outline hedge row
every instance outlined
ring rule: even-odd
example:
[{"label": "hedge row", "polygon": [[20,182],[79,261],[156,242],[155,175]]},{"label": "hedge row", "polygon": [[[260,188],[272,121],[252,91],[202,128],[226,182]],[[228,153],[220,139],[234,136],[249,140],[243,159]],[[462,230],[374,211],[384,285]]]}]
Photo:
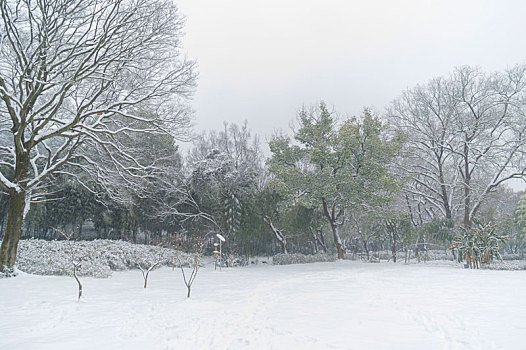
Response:
[{"label": "hedge row", "polygon": [[72,257],[77,261],[81,261],[81,268],[79,272],[80,276],[109,277],[115,271],[137,268],[138,264],[146,268],[159,260],[159,266],[169,265],[180,260],[185,266],[189,266],[193,260],[193,255],[170,249],[153,246],[134,244],[122,241],[105,240],[85,241],[49,241],[32,239],[20,241],[16,266],[20,270],[27,273],[41,275],[72,275]]}]

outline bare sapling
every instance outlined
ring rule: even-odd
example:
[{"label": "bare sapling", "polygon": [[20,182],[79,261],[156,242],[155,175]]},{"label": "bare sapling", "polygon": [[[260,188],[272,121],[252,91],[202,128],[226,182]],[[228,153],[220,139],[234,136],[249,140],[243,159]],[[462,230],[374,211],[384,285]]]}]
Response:
[{"label": "bare sapling", "polygon": [[73,275],[78,285],[78,302],[82,296],[83,290],[82,285],[78,277],[78,273],[81,268],[81,263],[83,259],[87,257],[89,253],[77,259],[72,247],[71,240],[73,233],[67,233],[57,228],[52,228],[58,232],[66,239],[69,250],[71,262],[73,267]]},{"label": "bare sapling", "polygon": [[148,268],[144,268],[140,265],[142,264],[137,263],[138,268],[141,270],[144,280],[144,288],[148,287],[147,286],[147,282],[149,274],[149,273],[161,263],[161,261],[160,259],[155,262],[151,264]]},{"label": "bare sapling", "polygon": [[188,279],[187,280],[183,265],[180,259],[179,258],[179,263],[182,273],[184,282],[187,288],[187,298],[190,298],[191,291],[191,287],[196,278],[199,267],[200,259],[200,254],[195,254],[191,273]]}]

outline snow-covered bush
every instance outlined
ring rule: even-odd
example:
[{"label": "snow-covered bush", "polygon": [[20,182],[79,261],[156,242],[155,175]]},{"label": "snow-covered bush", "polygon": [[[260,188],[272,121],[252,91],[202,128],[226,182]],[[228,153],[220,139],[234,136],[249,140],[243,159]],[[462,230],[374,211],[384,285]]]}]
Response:
[{"label": "snow-covered bush", "polygon": [[[419,251],[420,262],[435,260],[446,260],[450,261],[454,260],[454,256],[450,251],[438,250],[429,250],[425,251]],[[392,251],[384,250],[379,252],[375,251],[370,253],[370,257],[369,262],[392,261]],[[356,260],[366,260],[366,256],[365,253],[357,254],[347,254],[345,259]],[[419,261],[416,255],[415,250],[411,250],[411,251],[407,253],[409,260],[411,263]],[[397,251],[397,260],[404,261],[406,256],[406,251]]]},{"label": "snow-covered bush", "polygon": [[427,253],[429,260],[450,260],[450,261],[454,260],[454,257],[452,253],[448,251],[440,250],[428,250],[425,254]]},{"label": "snow-covered bush", "polygon": [[328,262],[337,261],[337,255],[321,254],[312,255],[296,254],[278,254],[273,257],[273,264],[276,265],[302,264],[306,263],[323,262]]},{"label": "snow-covered bush", "polygon": [[526,270],[526,261],[524,260],[505,260],[503,261],[495,261],[490,264],[483,264],[482,263],[481,268],[485,269],[494,270]]},{"label": "snow-covered bush", "polygon": [[[101,240],[93,241],[70,241],[75,256],[82,256],[82,267],[79,272],[79,276],[109,277],[113,271],[131,269],[136,269],[138,264],[151,265],[160,260],[162,265],[171,266],[173,260],[178,258],[185,266],[189,266],[193,261],[193,255],[170,249],[153,246],[134,244],[122,241]],[[71,256],[67,241],[48,241],[31,239],[20,241],[16,268],[27,273],[42,275],[71,275]]]},{"label": "snow-covered bush", "polygon": [[457,235],[450,248],[458,253],[458,262],[464,262],[471,268],[479,268],[481,264],[489,264],[495,258],[502,260],[499,250],[500,244],[506,241],[508,237],[497,234],[495,226],[490,223],[486,224],[481,222],[475,221],[475,228],[462,228],[463,232]]},{"label": "snow-covered bush", "polygon": [[222,263],[225,265],[226,263],[228,267],[237,267],[249,265],[246,257],[242,256],[237,256],[231,255],[225,258],[226,260]]},{"label": "snow-covered bush", "polygon": [[524,260],[524,256],[523,254],[509,253],[501,253],[501,256],[502,260]]}]

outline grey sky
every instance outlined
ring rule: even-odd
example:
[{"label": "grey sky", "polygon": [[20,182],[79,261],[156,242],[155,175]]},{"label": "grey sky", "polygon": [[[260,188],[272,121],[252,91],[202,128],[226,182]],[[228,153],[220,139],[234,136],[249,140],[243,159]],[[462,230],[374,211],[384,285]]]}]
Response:
[{"label": "grey sky", "polygon": [[371,106],[380,111],[406,88],[425,82],[433,77],[447,74],[456,66],[468,64],[480,66],[487,71],[500,70],[526,60],[526,46],[523,39],[526,32],[526,1],[445,0],[441,1],[411,0],[326,1],[302,0],[176,0],[182,13],[187,16],[186,35],[183,41],[188,57],[198,60],[200,76],[199,84],[193,103],[196,120],[196,131],[221,128],[224,121],[240,123],[247,119],[250,128],[265,140],[277,129],[288,131],[288,126],[302,104],[309,105],[323,99],[339,112],[351,115],[359,114],[364,106]]}]

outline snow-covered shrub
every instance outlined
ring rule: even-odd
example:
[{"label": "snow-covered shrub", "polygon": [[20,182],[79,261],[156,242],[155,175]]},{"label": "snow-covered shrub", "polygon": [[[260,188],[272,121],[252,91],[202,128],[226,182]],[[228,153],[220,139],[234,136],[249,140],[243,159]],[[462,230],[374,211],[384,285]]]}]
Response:
[{"label": "snow-covered shrub", "polygon": [[501,253],[501,256],[502,260],[524,260],[524,256],[523,254],[509,253]]},{"label": "snow-covered shrub", "polygon": [[483,264],[482,263],[481,268],[485,269],[496,270],[526,270],[526,261],[524,260],[506,260],[504,261],[495,261],[490,264]]},{"label": "snow-covered shrub", "polygon": [[428,258],[429,256],[429,260],[454,260],[454,257],[452,253],[447,251],[441,250],[428,250],[427,253]]},{"label": "snow-covered shrub", "polygon": [[[417,258],[415,250],[412,250],[407,252],[408,261],[412,263],[429,261],[436,260],[446,260],[450,261],[454,260],[454,256],[450,251],[438,250],[432,250],[420,251]],[[354,254],[350,253],[345,256],[345,259],[352,260],[359,260],[376,263],[388,261],[392,261],[392,252],[388,250],[381,251],[371,251],[368,261],[365,253],[358,253]],[[405,261],[406,255],[406,251],[397,251],[397,261]],[[419,261],[418,257],[421,259]]]},{"label": "snow-covered shrub", "polygon": [[228,265],[228,267],[237,267],[249,265],[246,257],[242,256],[236,256],[230,255],[232,256],[228,256],[227,261],[224,261],[223,264],[227,263]]},{"label": "snow-covered shrub", "polygon": [[12,270],[6,268],[4,271],[0,271],[0,278],[7,278],[17,276],[17,272],[14,269]]},{"label": "snow-covered shrub", "polygon": [[[392,251],[388,250],[384,250],[380,251],[370,251],[370,255],[368,260],[366,254],[362,252],[357,254],[347,253],[344,259],[353,260],[360,260],[374,262],[385,261],[392,260],[393,256]],[[396,252],[397,260],[404,258],[405,252],[401,251]]]},{"label": "snow-covered shrub", "polygon": [[481,222],[475,221],[475,228],[464,228],[462,233],[458,235],[452,243],[450,248],[458,253],[458,262],[464,262],[471,268],[479,268],[481,264],[490,264],[494,257],[502,260],[499,251],[499,244],[504,242],[509,238],[506,236],[497,235],[495,228],[492,224],[484,224]]},{"label": "snow-covered shrub", "polygon": [[[160,260],[162,265],[171,266],[173,260],[177,258],[186,266],[190,266],[194,260],[192,255],[170,249],[151,246],[134,244],[122,241],[101,240],[93,241],[70,241],[75,256],[82,256],[82,267],[79,272],[79,276],[109,277],[113,271],[132,269],[136,269],[138,264],[150,265]],[[71,275],[71,256],[67,241],[48,241],[31,239],[20,241],[16,268],[27,273],[42,275]]]},{"label": "snow-covered shrub", "polygon": [[328,262],[337,261],[337,255],[321,254],[312,255],[296,254],[278,254],[273,257],[273,264],[276,265],[302,264],[306,263],[323,262]]}]

